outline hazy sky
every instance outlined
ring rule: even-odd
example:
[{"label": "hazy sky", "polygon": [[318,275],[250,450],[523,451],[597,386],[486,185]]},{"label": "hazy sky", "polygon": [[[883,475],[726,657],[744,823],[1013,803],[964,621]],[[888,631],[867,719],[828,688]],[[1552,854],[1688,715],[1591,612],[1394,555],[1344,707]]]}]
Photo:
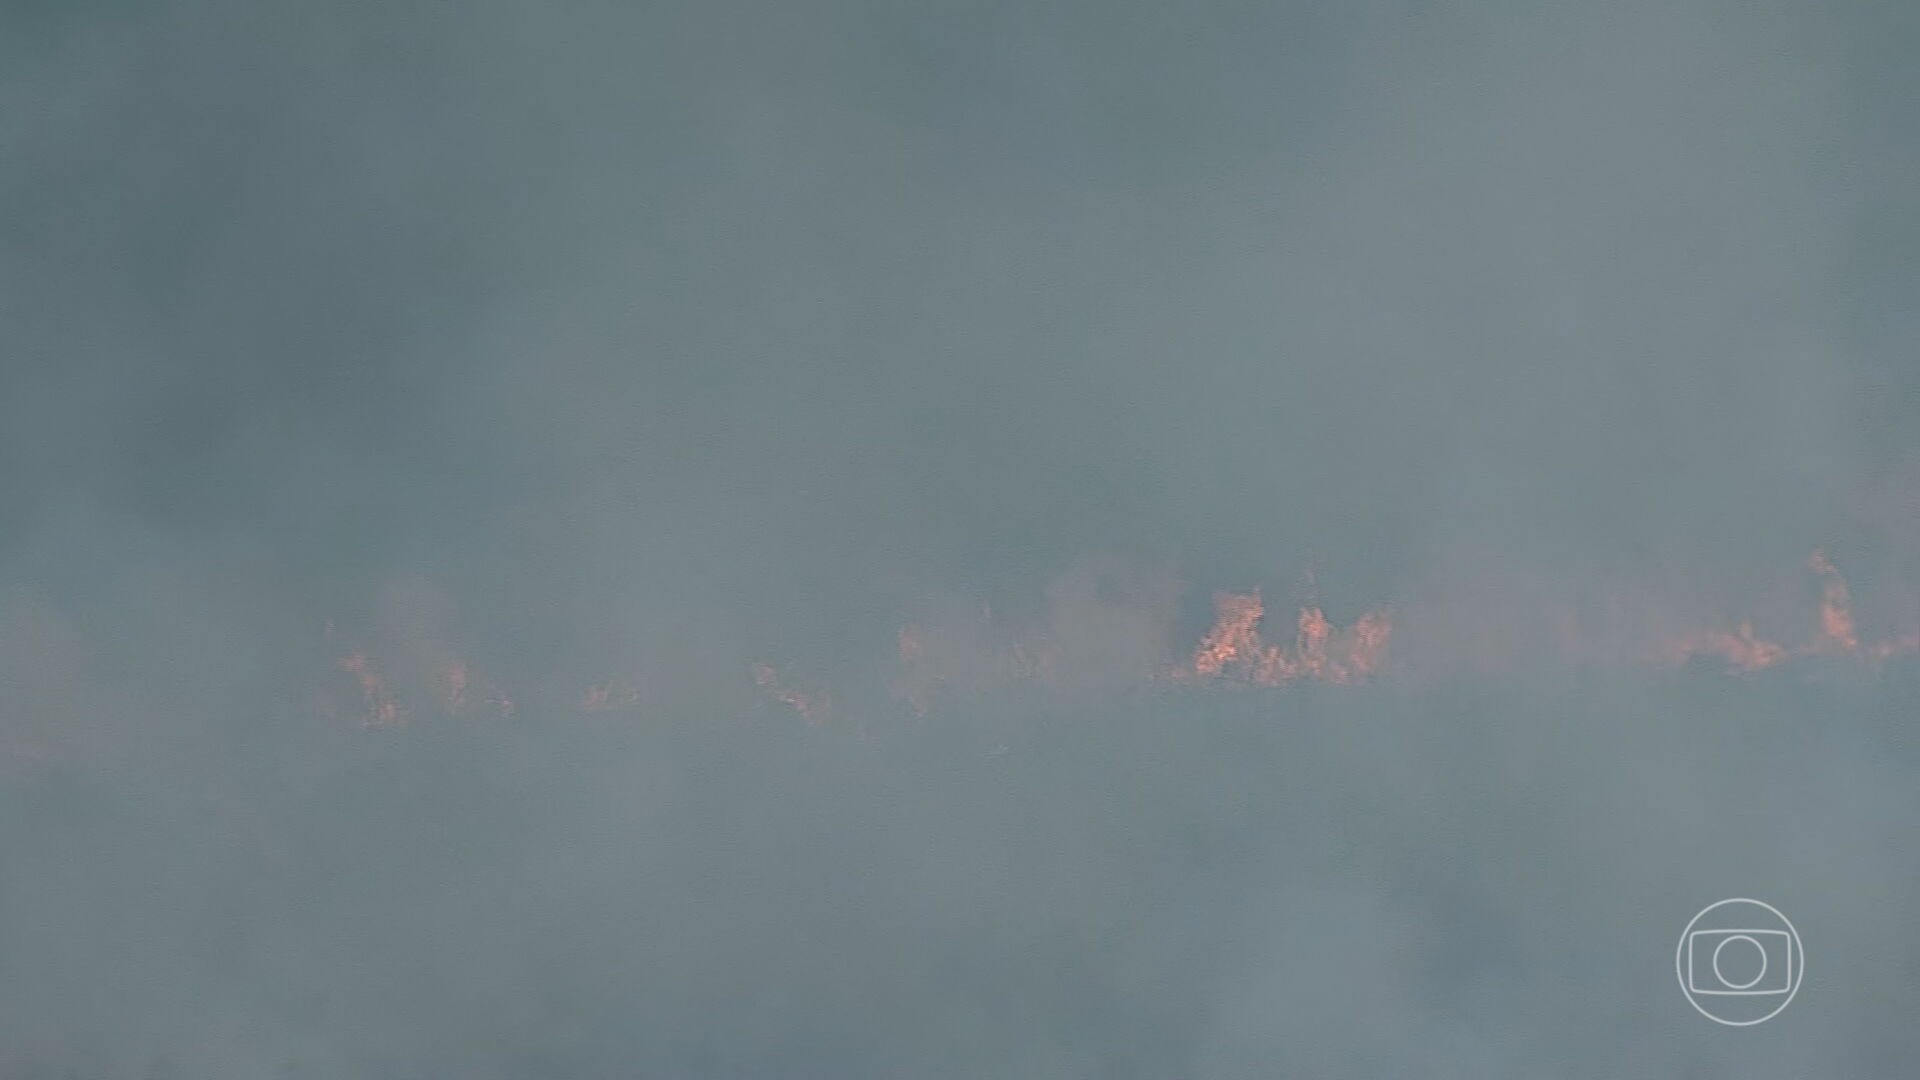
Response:
[{"label": "hazy sky", "polygon": [[[399,5],[16,3],[0,8],[0,744],[39,747],[0,777],[0,1065],[132,1075],[166,1054],[190,1075],[253,1075],[296,1059],[318,1075],[686,1076],[1791,1075],[1898,1075],[1912,1036],[1874,1026],[1914,1004],[1913,759],[1896,727],[1911,684],[1510,688],[1441,701],[1392,690],[1326,714],[1313,698],[1275,700],[1290,736],[1245,736],[1259,708],[1172,699],[1132,704],[1109,751],[1086,702],[1022,721],[1018,701],[874,745],[737,728],[759,704],[717,688],[761,656],[876,683],[902,620],[976,603],[1042,622],[1092,559],[1133,565],[1188,632],[1213,588],[1288,587],[1310,570],[1338,616],[1507,571],[1573,594],[1600,581],[1682,582],[1717,603],[1825,548],[1872,580],[1920,584],[1920,378],[1914,342],[1919,7],[1888,4],[646,3]],[[1863,997],[1730,1049],[1657,977],[1641,1007],[1638,959],[1587,952],[1596,982],[1556,984],[1542,904],[1661,954],[1694,906],[1768,882],[1906,966],[1842,974]],[[444,635],[515,687],[582,684],[621,662],[698,675],[645,734],[410,732],[373,747],[302,712],[326,620],[364,633]],[[1758,776],[1798,779],[1738,805],[1798,838],[1697,867],[1737,822],[1672,828]],[[1253,927],[1260,906],[1334,921],[1329,933],[1222,945],[1208,926]],[[1540,1004],[1577,1000],[1605,1018],[1587,1030]],[[632,841],[653,861],[595,869]],[[614,911],[654,910],[630,941]],[[1771,736],[1730,735],[1744,710]]]}]

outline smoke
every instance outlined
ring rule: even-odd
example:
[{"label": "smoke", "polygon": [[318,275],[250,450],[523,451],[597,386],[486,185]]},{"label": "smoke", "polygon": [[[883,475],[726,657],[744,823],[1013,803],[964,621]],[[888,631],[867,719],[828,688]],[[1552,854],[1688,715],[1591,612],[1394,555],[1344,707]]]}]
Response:
[{"label": "smoke", "polygon": [[[1628,670],[1650,641],[1706,632],[1814,642],[1831,578],[1803,569],[1817,548],[1845,575],[1863,643],[1920,630],[1911,331],[1911,17],[1901,5],[1047,4],[252,5],[190,0],[167,5],[15,4],[0,22],[0,1074],[26,1076],[1215,1076],[1394,1071],[1466,1075],[1892,1075],[1912,1054],[1912,671],[1806,648],[1779,671]],[[1742,893],[1773,899],[1801,925],[1812,959],[1801,1000],[1755,1031],[1715,1030],[1672,986],[1671,940],[1701,905]],[[1171,678],[1208,630],[1212,594],[1260,592],[1270,644],[1310,605],[1337,629],[1390,609],[1397,680],[1219,692]],[[1567,633],[1606,662],[1564,663]]]}]

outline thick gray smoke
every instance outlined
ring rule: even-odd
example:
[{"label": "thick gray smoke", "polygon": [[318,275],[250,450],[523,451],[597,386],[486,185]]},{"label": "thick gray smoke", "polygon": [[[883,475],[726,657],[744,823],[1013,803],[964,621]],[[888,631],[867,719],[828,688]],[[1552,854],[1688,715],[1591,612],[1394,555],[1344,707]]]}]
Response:
[{"label": "thick gray smoke", "polygon": [[[1419,605],[1402,627],[1481,661],[1553,603],[1601,607],[1623,582],[1721,625],[1819,600],[1799,566],[1818,547],[1848,570],[1864,635],[1916,630],[1920,469],[1913,340],[1915,19],[1910,4],[1062,3],[17,3],[0,8],[0,1075],[49,1078],[1638,1076],[1904,1076],[1919,1055],[1920,757],[1913,669],[1817,657],[1758,673],[1405,661],[1398,680],[1231,691],[1148,677],[1194,647],[1216,588],[1308,593],[1342,624],[1374,605]],[[1674,985],[1672,945],[1695,909],[1732,894],[1769,898],[1796,919],[1812,962],[1794,1006],[1753,1030],[1708,1024]],[[1051,643],[1042,659],[1008,647],[1011,625]],[[902,664],[938,647],[937,678]]]}]

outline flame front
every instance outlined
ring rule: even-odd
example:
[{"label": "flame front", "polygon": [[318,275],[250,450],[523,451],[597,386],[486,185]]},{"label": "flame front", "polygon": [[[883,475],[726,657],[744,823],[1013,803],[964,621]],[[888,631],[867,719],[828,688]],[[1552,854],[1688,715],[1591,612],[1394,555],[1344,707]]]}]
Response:
[{"label": "flame front", "polygon": [[1821,578],[1822,588],[1820,647],[1826,651],[1848,654],[1858,653],[1859,643],[1852,614],[1850,594],[1844,580],[1821,550],[1815,550],[1808,559],[1808,567]]},{"label": "flame front", "polygon": [[1337,630],[1317,605],[1300,609],[1293,648],[1264,644],[1258,630],[1265,608],[1258,590],[1244,594],[1220,593],[1214,597],[1216,620],[1195,651],[1190,663],[1179,675],[1232,678],[1260,685],[1273,686],[1304,679],[1351,686],[1376,672],[1384,661],[1392,623],[1384,611],[1369,611],[1344,630]]},{"label": "flame front", "polygon": [[[1385,608],[1368,609],[1344,627],[1333,622],[1316,602],[1298,608],[1289,641],[1269,643],[1262,634],[1268,612],[1260,590],[1216,592],[1211,625],[1185,654],[1167,645],[1148,646],[1149,628],[1171,625],[1170,610],[1154,615],[1086,598],[1092,593],[1065,590],[1066,604],[1041,624],[1010,631],[985,606],[902,627],[894,635],[894,672],[885,686],[914,716],[925,716],[949,696],[989,692],[1024,683],[1058,692],[1165,676],[1186,683],[1275,687],[1306,681],[1350,687],[1387,674],[1389,641],[1412,656],[1391,669],[1407,675],[1456,669],[1463,659],[1472,670],[1511,670],[1509,639],[1525,639],[1575,665],[1677,667],[1706,659],[1736,673],[1758,672],[1802,659],[1872,664],[1920,652],[1920,630],[1871,638],[1863,633],[1848,583],[1822,550],[1813,551],[1804,565],[1819,585],[1819,605],[1797,645],[1762,632],[1750,618],[1717,627],[1677,617],[1664,594],[1614,590],[1584,609],[1550,603],[1529,623],[1528,605],[1479,594],[1466,606],[1410,605],[1405,638],[1396,637],[1396,617]],[[516,707],[505,691],[432,635],[426,641],[399,638],[380,660],[357,646],[333,663],[350,677],[355,710],[322,704],[329,716],[354,711],[367,728],[400,725],[425,702],[427,713],[451,717],[486,712],[511,717]],[[747,678],[760,693],[815,725],[829,717],[832,699],[822,689],[799,689],[789,676],[765,661],[746,664]],[[609,712],[643,708],[655,698],[631,678],[615,678],[578,690],[567,704],[580,711]],[[1491,668],[1476,660],[1474,641],[1490,645]],[[1444,648],[1451,640],[1470,643],[1465,653]],[[324,638],[336,639],[330,622]]]},{"label": "flame front", "polygon": [[1819,580],[1821,588],[1817,633],[1809,643],[1795,648],[1756,637],[1751,623],[1742,622],[1735,632],[1706,631],[1682,639],[1676,651],[1683,661],[1701,656],[1721,658],[1733,671],[1750,672],[1772,667],[1797,657],[1829,657],[1875,662],[1920,651],[1920,633],[1909,633],[1863,645],[1856,623],[1850,590],[1844,578],[1821,549],[1813,551],[1805,565]]},{"label": "flame front", "polygon": [[1774,642],[1757,639],[1751,623],[1742,621],[1735,632],[1707,631],[1684,639],[1677,651],[1679,660],[1684,662],[1698,656],[1721,658],[1733,670],[1751,672],[1774,666],[1786,660],[1791,654],[1790,650]]}]

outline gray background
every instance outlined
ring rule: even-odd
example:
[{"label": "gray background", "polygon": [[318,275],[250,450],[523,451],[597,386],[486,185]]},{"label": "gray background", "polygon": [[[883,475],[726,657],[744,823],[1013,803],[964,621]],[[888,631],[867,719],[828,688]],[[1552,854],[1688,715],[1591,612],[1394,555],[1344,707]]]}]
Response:
[{"label": "gray background", "polygon": [[[1071,602],[1091,560],[1164,602],[1168,642],[1197,640],[1212,588],[1293,588],[1307,568],[1339,622],[1374,604],[1470,594],[1479,614],[1444,635],[1471,638],[1531,596],[1584,597],[1630,580],[1721,620],[1770,589],[1811,610],[1799,562],[1821,545],[1850,573],[1864,622],[1911,629],[1920,573],[1914,326],[1916,10],[1908,4],[1146,4],[8,4],[0,8],[0,742],[0,1066],[23,1076],[355,1076],[1898,1076],[1916,1055],[1914,675],[1804,667],[1737,681],[1709,671],[1455,675],[1237,697],[1089,682],[1069,695],[999,687],[914,721],[883,693],[899,624],[981,604],[1013,623],[1104,625],[1113,611]],[[1671,980],[1672,941],[1697,907],[1740,893],[1774,901],[1799,923],[1813,961],[1800,1001],[1764,1028],[1734,1033],[1694,1016]],[[517,717],[367,732],[311,708],[338,651],[325,620],[369,638],[447,641],[524,700]],[[756,658],[840,695],[833,722],[807,729],[744,682]],[[569,708],[580,687],[624,665],[659,677],[646,709],[586,720]]]}]

